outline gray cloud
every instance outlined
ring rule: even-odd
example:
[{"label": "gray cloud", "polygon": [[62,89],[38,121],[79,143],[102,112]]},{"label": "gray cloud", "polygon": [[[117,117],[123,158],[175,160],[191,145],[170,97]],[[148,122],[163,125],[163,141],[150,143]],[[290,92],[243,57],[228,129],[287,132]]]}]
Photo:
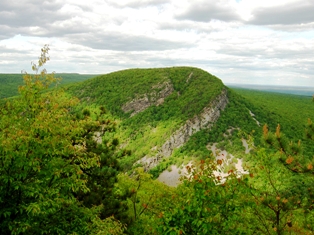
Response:
[{"label": "gray cloud", "polygon": [[0,22],[2,22],[2,25],[6,25],[12,27],[20,27],[31,26],[46,25],[51,23],[57,20],[61,20],[67,18],[67,15],[58,13],[58,10],[62,8],[63,4],[56,1],[43,1],[39,0],[27,1],[23,1],[19,2],[7,0],[1,0],[0,5]]},{"label": "gray cloud", "polygon": [[118,2],[120,1],[113,0],[109,0],[108,2],[113,5],[118,7],[122,7],[139,8],[151,6],[159,6],[169,2],[169,0],[134,0],[124,3]]},{"label": "gray cloud", "polygon": [[293,59],[291,60],[298,59],[303,59],[310,58],[313,53],[311,48],[309,48],[304,45],[300,45],[300,48],[296,49],[288,48],[290,47],[280,48],[274,48],[273,45],[267,47],[267,45],[263,48],[250,48],[243,46],[239,45],[235,46],[229,45],[225,45],[224,47],[216,50],[217,53],[222,54],[240,57],[257,57],[265,59]]},{"label": "gray cloud", "polygon": [[[89,32],[92,26],[84,24],[78,19],[76,21],[72,18],[82,15],[76,15],[72,12],[60,11],[64,7],[64,3],[56,0],[27,0],[18,2],[10,0],[0,0],[0,29],[1,31],[0,40],[9,38],[19,34],[27,36],[56,37],[62,37],[67,34],[73,34],[81,32]],[[83,13],[89,12],[93,11],[91,7],[78,4],[74,5]]]},{"label": "gray cloud", "polygon": [[309,22],[311,23],[293,24],[286,24],[284,25],[282,24],[268,25],[269,28],[279,31],[290,32],[302,32],[314,30],[314,22]]},{"label": "gray cloud", "polygon": [[36,29],[40,28],[44,29],[48,28],[49,25],[58,20],[63,20],[69,17],[65,14],[62,14],[58,11],[62,8],[63,4],[59,2],[52,0],[48,1],[36,0],[19,1],[5,0],[0,0],[0,28],[5,30],[1,30],[1,37],[2,39],[11,37],[18,34],[30,35],[34,35],[34,33],[30,27],[36,27]]},{"label": "gray cloud", "polygon": [[3,40],[14,36],[15,34],[16,36],[16,32],[9,27],[5,25],[0,25],[0,32],[1,32],[0,36],[0,40]]},{"label": "gray cloud", "polygon": [[[206,22],[184,21],[179,20],[179,21],[164,22],[160,22],[158,25],[158,29],[163,30],[170,30],[186,32],[194,33],[199,34],[205,33],[208,34],[215,32],[221,31],[222,29],[218,27],[214,27],[211,23]],[[230,27],[235,25],[229,25],[225,27]]]},{"label": "gray cloud", "polygon": [[73,34],[66,37],[68,41],[95,49],[107,50],[126,51],[158,51],[176,49],[184,47],[191,47],[192,45],[188,43],[178,41],[174,41],[162,39],[157,39],[145,36],[127,35],[122,33],[114,32],[106,32],[102,34],[100,33],[95,33],[92,35],[88,33],[80,34]]},{"label": "gray cloud", "polygon": [[311,0],[304,0],[296,3],[292,3],[274,7],[262,8],[258,8],[253,14],[254,18],[248,22],[256,25],[292,25],[305,24],[310,23],[314,21],[314,2]]},{"label": "gray cloud", "polygon": [[180,20],[189,20],[203,22],[208,22],[212,20],[231,21],[236,21],[240,20],[240,18],[233,8],[228,5],[226,5],[226,1],[220,0],[205,0],[207,1],[198,2],[194,2],[182,13],[176,14],[176,18]]}]

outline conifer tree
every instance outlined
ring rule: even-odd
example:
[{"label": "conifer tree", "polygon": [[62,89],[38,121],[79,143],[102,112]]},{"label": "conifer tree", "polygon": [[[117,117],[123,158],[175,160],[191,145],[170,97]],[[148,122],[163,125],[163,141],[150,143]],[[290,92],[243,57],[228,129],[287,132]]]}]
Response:
[{"label": "conifer tree", "polygon": [[[77,196],[82,201],[84,205],[90,208],[96,205],[103,205],[101,212],[101,218],[103,219],[113,215],[118,219],[126,222],[127,218],[126,212],[127,208],[126,197],[127,199],[128,194],[115,193],[115,185],[117,182],[117,177],[121,170],[117,158],[116,149],[119,143],[118,139],[114,138],[111,140],[102,136],[107,132],[114,132],[116,124],[113,121],[104,119],[101,115],[103,113],[100,109],[100,113],[93,113],[100,125],[95,127],[91,126],[84,127],[84,135],[86,152],[90,154],[96,154],[99,158],[99,165],[97,166],[82,170],[87,176],[87,185],[90,191],[86,192],[81,191]],[[83,109],[84,118],[92,113],[87,109]]]}]

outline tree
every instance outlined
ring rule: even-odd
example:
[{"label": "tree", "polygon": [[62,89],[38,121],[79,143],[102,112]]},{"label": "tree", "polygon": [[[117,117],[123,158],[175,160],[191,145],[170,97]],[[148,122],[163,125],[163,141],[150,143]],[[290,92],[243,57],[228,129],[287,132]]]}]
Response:
[{"label": "tree", "polygon": [[129,205],[128,210],[130,216],[129,219],[127,233],[130,234],[157,234],[157,230],[160,225],[160,217],[163,211],[170,207],[173,203],[174,189],[156,180],[152,179],[152,175],[148,173],[145,173],[143,168],[138,168],[134,170],[131,177],[125,174],[119,174],[118,179],[118,185],[117,190],[123,195],[127,193],[129,196],[127,200]]},{"label": "tree", "polygon": [[[104,112],[100,109],[101,113],[93,113],[101,124],[100,126],[88,126],[84,128],[85,132],[84,135],[86,152],[90,154],[96,154],[99,158],[99,165],[95,167],[91,167],[87,169],[83,169],[83,171],[87,176],[87,185],[90,191],[86,192],[81,191],[77,196],[80,201],[82,201],[85,206],[90,208],[96,205],[102,205],[103,207],[99,216],[103,219],[113,215],[122,222],[127,222],[128,218],[126,212],[128,208],[126,200],[129,194],[116,193],[115,186],[118,180],[117,177],[121,170],[117,157],[116,148],[119,143],[118,139],[114,138],[111,139],[103,135],[110,133],[110,138],[114,132],[116,124],[110,120],[103,119],[100,115]],[[92,113],[88,110],[84,108],[83,113],[90,115]],[[126,155],[127,151],[122,151],[120,158]]]},{"label": "tree", "polygon": [[[217,182],[217,178],[214,173],[217,169],[217,165],[224,163],[220,160],[214,162],[209,158],[200,162],[197,166],[189,167],[189,175],[178,188],[178,195],[171,206],[164,211],[161,216],[162,224],[159,228],[160,234],[279,234],[313,234],[314,215],[313,211],[314,205],[313,170],[314,159],[303,155],[300,142],[295,143],[288,141],[280,131],[279,124],[275,133],[270,133],[265,125],[264,129],[263,138],[266,145],[255,149],[247,159],[247,169],[250,174],[238,176],[232,168],[228,171],[228,176],[225,182]],[[312,139],[312,121],[308,122],[307,136]]]},{"label": "tree", "polygon": [[220,176],[216,176],[213,172],[218,170],[217,165],[223,164],[221,160],[217,162],[208,158],[194,165],[187,167],[189,175],[184,179],[182,184],[178,186],[178,194],[174,199],[170,207],[162,213],[161,219],[163,225],[159,227],[160,234],[249,234],[255,234],[255,231],[251,228],[251,224],[247,224],[243,219],[244,204],[242,202],[246,203],[242,192],[241,183],[237,178],[234,169],[230,169],[228,178],[226,182],[222,183]]},{"label": "tree", "polygon": [[[300,142],[295,143],[287,139],[280,131],[280,125],[277,126],[275,133],[271,133],[266,125],[263,128],[263,139],[267,148],[262,148],[258,150],[254,159],[251,159],[251,166],[250,171],[255,174],[247,186],[250,190],[248,191],[257,205],[251,212],[257,217],[260,222],[260,229],[266,234],[283,234],[287,233],[306,234],[310,231],[313,232],[314,215],[313,210],[314,203],[313,182],[313,170],[314,158],[302,153],[302,146]],[[309,119],[309,128],[311,128],[311,123]]]},{"label": "tree", "polygon": [[48,90],[49,86],[58,80],[53,74],[49,74],[41,67],[49,60],[47,44],[42,50],[37,64],[32,63],[32,70],[36,73],[33,75],[25,73],[23,77],[25,86],[19,87],[20,96],[14,99],[7,100],[0,110],[0,219],[1,223],[0,228],[2,234],[87,234],[91,233],[108,234],[117,234],[122,232],[122,227],[119,222],[111,218],[102,221],[99,216],[103,205],[87,207],[80,202],[76,196],[81,193],[87,193],[91,191],[89,178],[87,172],[91,169],[97,169],[101,164],[101,158],[96,152],[89,152],[86,146],[86,127],[92,130],[102,128],[103,122],[93,120],[87,116],[82,119],[78,119],[70,113],[78,102],[76,98],[70,98],[60,89]]}]

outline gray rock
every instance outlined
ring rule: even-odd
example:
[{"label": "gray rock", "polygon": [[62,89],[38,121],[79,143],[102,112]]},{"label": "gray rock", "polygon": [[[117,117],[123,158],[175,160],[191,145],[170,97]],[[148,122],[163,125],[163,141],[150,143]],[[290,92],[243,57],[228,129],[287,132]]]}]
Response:
[{"label": "gray rock", "polygon": [[225,108],[228,103],[227,90],[223,89],[221,93],[211,102],[206,106],[200,114],[195,116],[189,120],[181,127],[171,135],[169,139],[163,144],[156,155],[152,157],[146,156],[135,163],[137,164],[141,164],[144,168],[147,171],[158,165],[161,160],[165,157],[170,157],[174,149],[179,148],[188,141],[191,136],[202,129],[207,128],[211,128],[216,121],[217,121],[220,116],[220,111],[225,109]]}]

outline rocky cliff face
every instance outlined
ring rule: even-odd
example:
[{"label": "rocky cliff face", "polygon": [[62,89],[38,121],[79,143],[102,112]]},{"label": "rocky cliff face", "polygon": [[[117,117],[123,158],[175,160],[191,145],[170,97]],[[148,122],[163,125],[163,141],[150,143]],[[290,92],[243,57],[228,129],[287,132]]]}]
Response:
[{"label": "rocky cliff face", "polygon": [[220,116],[220,111],[225,109],[225,108],[228,103],[227,90],[223,89],[220,95],[219,95],[203,109],[202,113],[196,116],[189,120],[180,128],[174,133],[170,137],[162,146],[158,151],[157,155],[153,157],[146,156],[138,161],[137,164],[142,164],[146,171],[156,166],[162,158],[171,156],[174,149],[180,147],[189,140],[190,136],[202,129],[207,128],[211,128],[216,121],[217,121]]},{"label": "rocky cliff face", "polygon": [[138,113],[142,112],[143,111],[152,105],[157,105],[157,106],[163,103],[165,98],[171,94],[174,91],[172,83],[170,81],[166,81],[166,82],[152,86],[152,92],[148,94],[146,94],[141,97],[134,99],[127,103],[122,106],[122,110],[127,113],[132,111],[131,116],[131,117]]}]

